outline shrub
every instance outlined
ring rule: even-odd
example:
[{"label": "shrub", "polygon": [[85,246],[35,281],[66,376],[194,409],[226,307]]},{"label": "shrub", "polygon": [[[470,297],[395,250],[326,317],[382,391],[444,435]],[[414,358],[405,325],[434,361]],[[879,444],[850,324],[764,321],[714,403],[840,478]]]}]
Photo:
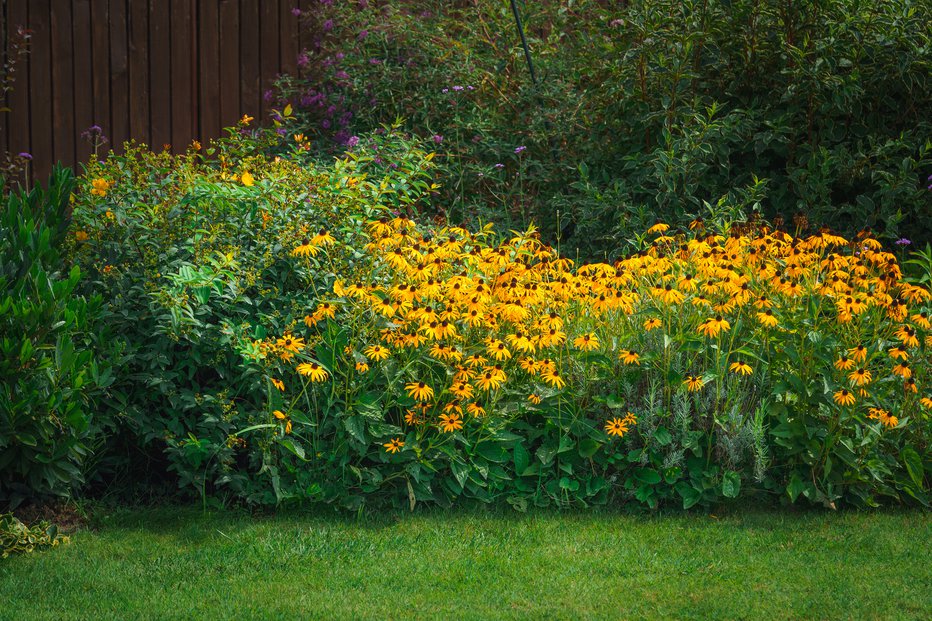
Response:
[{"label": "shrub", "polygon": [[90,403],[95,391],[109,382],[109,372],[95,361],[92,349],[94,323],[103,302],[98,294],[86,298],[75,294],[81,279],[81,269],[69,266],[63,254],[70,209],[69,202],[73,181],[70,170],[56,169],[45,191],[38,187],[28,192],[14,192],[3,199],[0,215],[0,500],[0,504],[15,504],[32,495],[66,495],[84,480],[82,468],[105,424]]},{"label": "shrub", "polygon": [[0,514],[0,557],[6,558],[14,554],[30,553],[35,550],[69,543],[69,537],[60,534],[56,526],[45,521],[30,526],[25,524],[11,514]]},{"label": "shrub", "polygon": [[[139,146],[89,167],[74,207],[76,235],[82,237],[74,256],[88,275],[87,290],[103,293],[106,302],[103,315],[117,376],[101,404],[120,424],[110,456],[122,460],[123,484],[141,480],[155,485],[170,470],[183,488],[207,495],[235,494],[256,502],[275,502],[271,489],[254,485],[249,476],[270,469],[262,450],[245,451],[235,432],[260,418],[265,421],[268,380],[245,363],[234,344],[247,334],[256,338],[289,330],[307,295],[358,260],[351,248],[361,226],[375,211],[407,210],[430,189],[426,174],[431,158],[391,127],[371,137],[355,153],[329,167],[311,163],[301,140],[282,144],[275,132],[252,131],[245,118],[229,137],[200,152],[196,144],[185,155],[154,154]],[[346,251],[321,270],[309,272],[289,261],[283,250],[324,228],[345,242]]]},{"label": "shrub", "polygon": [[680,230],[659,223],[625,243],[634,250],[610,263],[575,263],[547,245],[534,228],[502,237],[490,223],[472,231],[440,222],[420,225],[414,217],[432,194],[433,156],[394,126],[362,137],[331,164],[316,160],[306,140],[287,131],[291,116],[283,109],[275,118],[289,139],[241,125],[213,147],[179,156],[136,148],[90,167],[75,199],[75,259],[91,274],[85,286],[104,293],[106,341],[114,344],[119,369],[101,406],[116,417],[128,446],[112,446],[118,454],[149,455],[148,468],[205,497],[261,504],[324,502],[356,510],[364,505],[506,501],[515,507],[612,503],[707,505],[740,496],[868,507],[884,502],[929,503],[929,365],[932,256],[915,255],[917,280],[904,278],[898,259],[871,235],[791,234],[725,208]]},{"label": "shrub", "polygon": [[932,130],[926,110],[931,109],[929,10],[907,1],[834,2],[637,0],[618,4],[586,0],[520,4],[539,82],[531,82],[510,8],[503,2],[321,3],[301,17],[314,44],[302,53],[300,74],[283,80],[278,98],[293,105],[304,125],[296,130],[315,138],[315,147],[341,146],[351,138],[401,114],[426,140],[437,139],[441,199],[429,206],[457,224],[493,220],[506,230],[537,221],[545,238],[573,256],[608,258],[629,250],[625,242],[659,218],[676,225],[718,208],[755,207],[766,217],[788,220],[801,214],[817,225],[828,223],[849,236],[869,225],[882,240],[892,241],[905,234],[921,243],[932,239],[928,185]]}]

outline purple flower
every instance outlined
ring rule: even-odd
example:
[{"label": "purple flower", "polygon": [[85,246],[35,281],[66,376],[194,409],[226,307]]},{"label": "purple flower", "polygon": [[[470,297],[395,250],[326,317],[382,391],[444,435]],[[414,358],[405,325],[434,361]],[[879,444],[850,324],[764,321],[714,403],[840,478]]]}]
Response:
[{"label": "purple flower", "polygon": [[449,92],[449,89],[447,88],[443,88],[441,92],[445,94]]},{"label": "purple flower", "polygon": [[302,12],[300,8],[296,7],[295,7],[291,10],[292,16],[293,14],[296,18],[297,17],[301,16]]},{"label": "purple flower", "polygon": [[911,245],[912,241],[906,238],[901,238],[895,242],[896,245],[905,246]]},{"label": "purple flower", "polygon": [[263,97],[266,102],[270,102],[273,98],[274,94],[272,89],[267,89],[264,93]]},{"label": "purple flower", "polygon": [[350,147],[354,147],[358,145],[359,141],[359,137],[354,135],[348,139],[346,144]]},{"label": "purple flower", "polygon": [[331,126],[331,121],[328,119],[324,119],[321,123],[321,127],[324,129],[329,129]]},{"label": "purple flower", "polygon": [[20,152],[17,157],[24,159],[30,162],[33,158],[31,154],[27,152]]},{"label": "purple flower", "polygon": [[443,142],[443,136],[438,134],[439,135],[434,135],[432,138],[434,143],[439,144]]},{"label": "purple flower", "polygon": [[306,68],[310,63],[310,59],[307,53],[302,53],[298,55],[297,61],[297,65],[301,68]]},{"label": "purple flower", "polygon": [[338,79],[348,79],[350,75],[346,72],[342,70],[335,72],[334,77]]},{"label": "purple flower", "polygon": [[358,35],[357,38],[360,41],[364,39],[368,36],[368,30],[363,29]]},{"label": "purple flower", "polygon": [[453,92],[454,91],[458,91],[457,92],[464,90],[465,89],[461,86],[456,85],[452,87]]},{"label": "purple flower", "polygon": [[504,168],[504,164],[500,163],[496,163],[494,166],[494,168],[499,169]]},{"label": "purple flower", "polygon": [[519,146],[514,149],[515,154],[519,154],[526,150],[526,146]]},{"label": "purple flower", "polygon": [[327,19],[323,24],[323,28],[325,31],[329,31],[333,29],[334,25],[334,23],[332,19]]},{"label": "purple flower", "polygon": [[345,54],[342,52],[338,52],[335,56],[336,59],[338,60],[342,60],[345,58]]},{"label": "purple flower", "polygon": [[374,58],[370,58],[368,62],[372,65],[377,65],[381,64],[382,61],[380,59]]}]

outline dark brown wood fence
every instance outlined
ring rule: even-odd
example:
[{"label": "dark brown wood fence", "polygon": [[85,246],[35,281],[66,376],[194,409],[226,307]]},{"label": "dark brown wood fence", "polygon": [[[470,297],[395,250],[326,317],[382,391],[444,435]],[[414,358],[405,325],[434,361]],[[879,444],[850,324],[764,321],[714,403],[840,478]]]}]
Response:
[{"label": "dark brown wood fence", "polygon": [[33,173],[42,179],[57,160],[69,165],[87,161],[93,149],[79,134],[93,125],[99,125],[116,150],[130,138],[160,149],[165,144],[180,152],[195,138],[205,143],[246,113],[262,120],[267,112],[264,94],[278,74],[294,72],[300,50],[307,44],[292,9],[307,9],[312,0],[0,0],[0,57],[5,53],[8,37],[20,24],[32,30],[29,54],[18,70],[14,89],[4,104],[12,110],[0,114],[0,152],[29,152],[33,157]]}]

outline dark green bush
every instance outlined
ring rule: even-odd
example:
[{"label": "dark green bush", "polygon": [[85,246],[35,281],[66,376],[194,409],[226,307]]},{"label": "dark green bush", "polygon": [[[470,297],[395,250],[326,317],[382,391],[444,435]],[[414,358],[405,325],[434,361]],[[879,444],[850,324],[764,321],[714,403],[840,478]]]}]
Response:
[{"label": "dark green bush", "polygon": [[614,256],[626,239],[658,218],[674,223],[743,207],[758,210],[767,217],[796,224],[829,225],[846,234],[870,225],[890,242],[904,235],[921,242],[932,240],[932,199],[925,180],[932,170],[932,46],[930,5],[904,0],[828,1],[764,0],[633,0],[629,2],[555,1],[520,3],[539,84],[532,84],[508,3],[488,1],[464,3],[421,1],[398,3],[364,2],[322,3],[301,18],[316,44],[303,52],[301,76],[284,79],[279,97],[294,104],[305,125],[299,131],[341,143],[400,114],[427,139],[436,136],[442,185],[440,198],[429,208],[464,223],[483,218],[518,227],[532,218],[550,239],[587,256]]},{"label": "dark green bush", "polygon": [[103,302],[99,294],[85,297],[75,294],[81,279],[81,269],[69,265],[64,253],[71,209],[69,201],[74,183],[71,171],[59,168],[54,172],[47,190],[36,188],[28,192],[14,192],[3,199],[0,214],[0,504],[18,504],[22,499],[37,495],[66,495],[84,480],[83,467],[105,424],[92,405],[91,395],[110,381],[109,373],[95,362],[93,351],[94,327]]}]

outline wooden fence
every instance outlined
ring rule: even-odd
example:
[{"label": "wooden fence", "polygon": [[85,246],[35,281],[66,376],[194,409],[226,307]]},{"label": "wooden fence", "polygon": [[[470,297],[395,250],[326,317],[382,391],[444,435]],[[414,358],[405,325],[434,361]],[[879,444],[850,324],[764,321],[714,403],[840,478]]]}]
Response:
[{"label": "wooden fence", "polygon": [[0,0],[0,55],[4,55],[9,37],[21,24],[33,31],[28,55],[18,70],[14,88],[4,104],[12,110],[0,114],[0,152],[29,152],[33,157],[33,173],[42,179],[57,160],[69,165],[87,161],[93,149],[79,134],[93,125],[99,125],[115,149],[131,138],[158,148],[171,144],[174,151],[181,151],[194,139],[205,141],[221,135],[222,128],[234,124],[244,113],[262,119],[267,112],[264,94],[278,74],[296,71],[298,52],[308,44],[293,9],[307,9],[312,0]]}]

